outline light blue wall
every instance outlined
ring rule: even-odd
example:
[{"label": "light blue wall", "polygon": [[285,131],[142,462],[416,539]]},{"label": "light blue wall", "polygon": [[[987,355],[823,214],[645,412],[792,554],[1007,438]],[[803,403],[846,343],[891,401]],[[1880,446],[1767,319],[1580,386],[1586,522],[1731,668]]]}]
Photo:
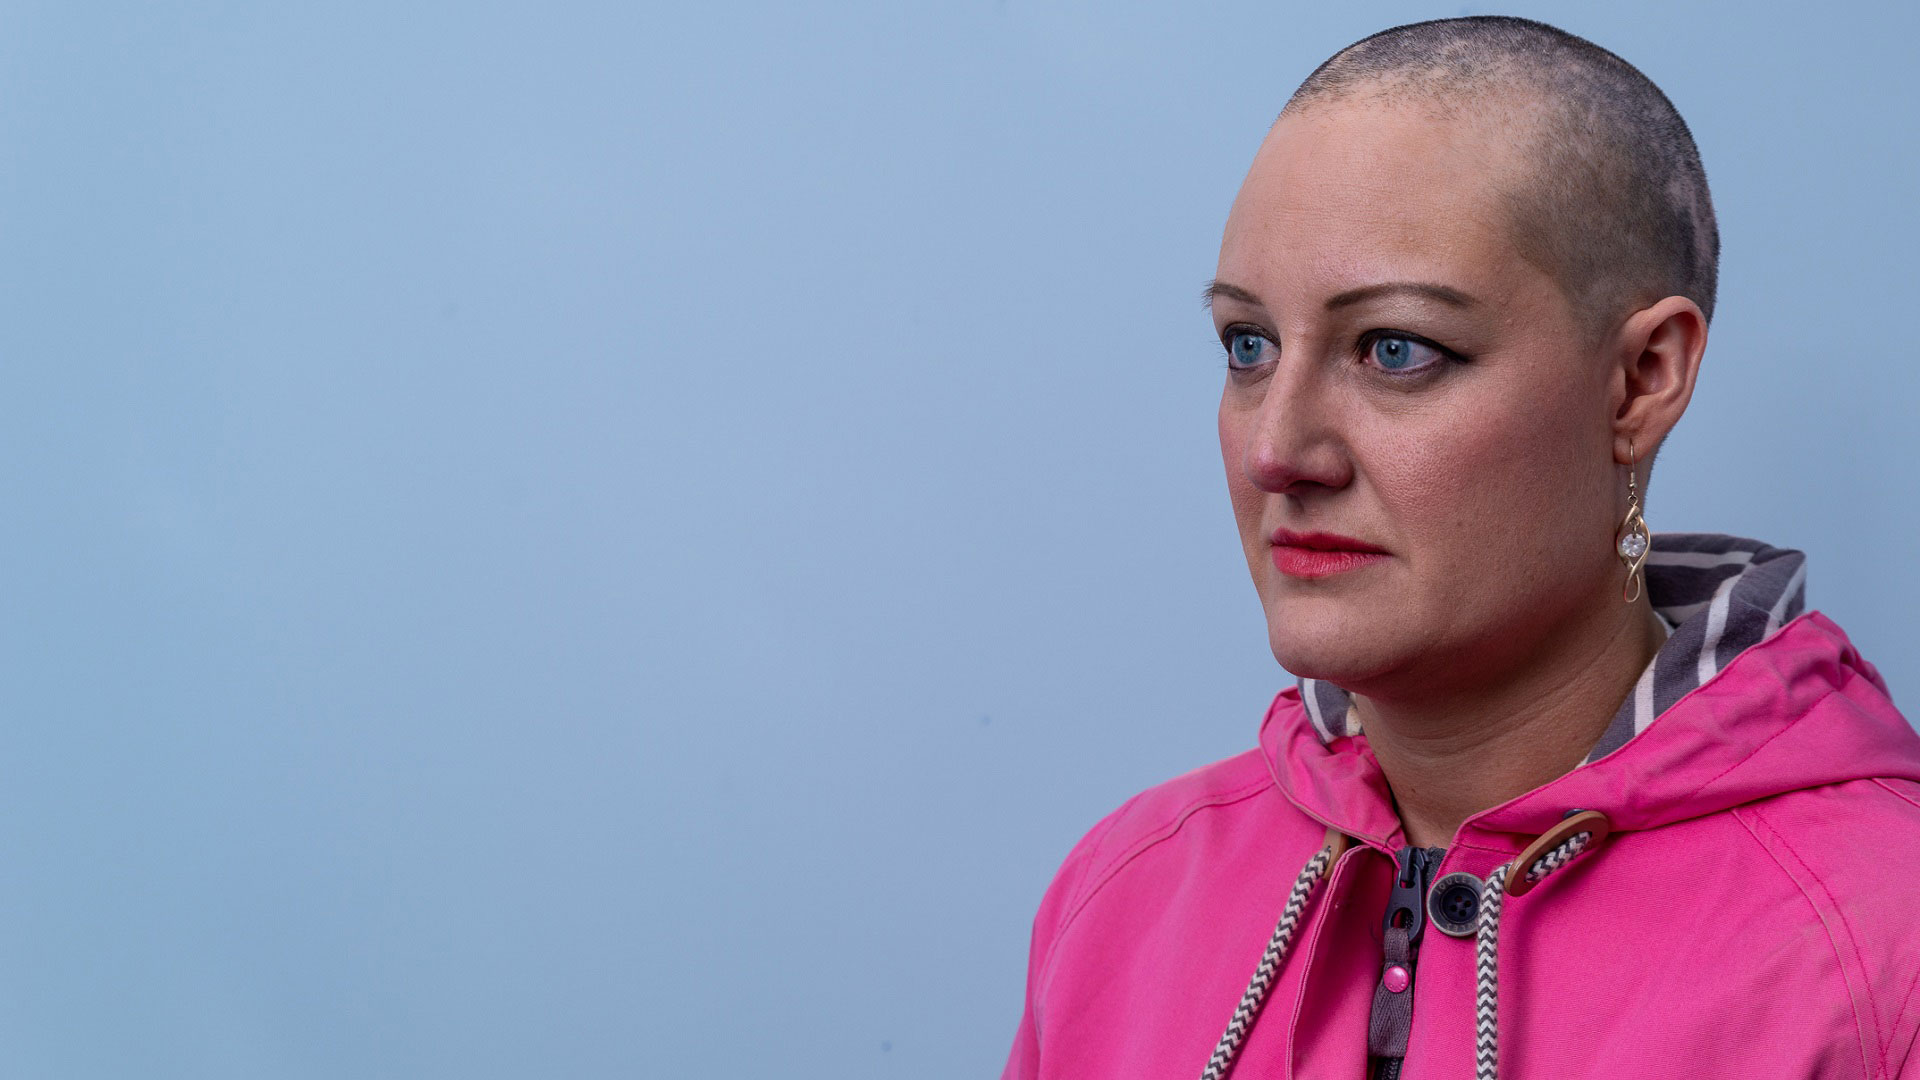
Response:
[{"label": "light blue wall", "polygon": [[[1464,9],[1422,3],[1117,7],[987,0],[964,6],[516,4],[0,5],[0,434],[8,579],[0,598],[0,1074],[38,1077],[977,1077],[997,1072],[1018,1014],[1031,911],[1060,856],[1089,823],[1141,787],[1244,748],[1280,685],[1228,510],[1213,424],[1221,371],[1197,289],[1211,273],[1226,208],[1272,113],[1318,59],[1375,28]],[[1722,302],[1695,407],[1664,453],[1648,510],[1655,528],[1737,532],[1810,552],[1812,602],[1844,624],[1911,709],[1920,686],[1916,507],[1915,168],[1912,4],[1521,5],[1621,52],[1668,90],[1700,138],[1726,236]]]}]

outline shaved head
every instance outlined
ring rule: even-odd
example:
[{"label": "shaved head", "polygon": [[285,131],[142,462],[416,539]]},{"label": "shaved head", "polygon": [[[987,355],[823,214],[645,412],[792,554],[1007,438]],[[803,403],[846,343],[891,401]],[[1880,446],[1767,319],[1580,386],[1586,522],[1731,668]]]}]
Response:
[{"label": "shaved head", "polygon": [[1507,208],[1513,240],[1522,257],[1553,277],[1590,329],[1601,333],[1633,310],[1668,296],[1688,297],[1710,320],[1715,301],[1719,239],[1704,170],[1688,127],[1663,92],[1638,70],[1605,48],[1541,22],[1505,16],[1479,16],[1417,23],[1382,31],[1342,49],[1306,78],[1280,114],[1282,118],[1338,102],[1414,105],[1444,116],[1467,116],[1511,130],[1515,161],[1487,166]]}]

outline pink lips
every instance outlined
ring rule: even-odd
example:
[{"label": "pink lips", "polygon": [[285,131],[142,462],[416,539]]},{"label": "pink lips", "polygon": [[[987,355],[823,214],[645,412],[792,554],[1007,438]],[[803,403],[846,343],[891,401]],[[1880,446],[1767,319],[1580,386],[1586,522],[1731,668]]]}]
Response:
[{"label": "pink lips", "polygon": [[1352,538],[1324,532],[1299,533],[1277,528],[1270,536],[1272,561],[1278,571],[1292,577],[1308,579],[1321,578],[1385,561],[1389,554],[1383,548]]}]

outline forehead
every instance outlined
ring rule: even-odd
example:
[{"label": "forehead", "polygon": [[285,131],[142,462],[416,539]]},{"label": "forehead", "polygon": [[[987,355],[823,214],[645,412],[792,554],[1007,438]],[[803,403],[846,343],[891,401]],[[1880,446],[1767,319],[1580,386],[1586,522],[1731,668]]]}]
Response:
[{"label": "forehead", "polygon": [[1426,280],[1481,294],[1503,294],[1538,276],[1512,242],[1508,205],[1503,194],[1520,178],[1517,126],[1481,110],[1441,110],[1423,105],[1362,100],[1322,104],[1280,119],[1265,138],[1230,212],[1222,244],[1219,276],[1268,292],[1334,292],[1380,280]]}]

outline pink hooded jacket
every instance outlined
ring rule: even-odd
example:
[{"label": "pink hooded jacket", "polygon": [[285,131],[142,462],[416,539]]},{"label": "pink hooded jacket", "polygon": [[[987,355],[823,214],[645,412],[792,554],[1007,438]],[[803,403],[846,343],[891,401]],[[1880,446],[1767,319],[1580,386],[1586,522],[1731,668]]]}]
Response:
[{"label": "pink hooded jacket", "polygon": [[1920,988],[1920,738],[1893,705],[1881,676],[1820,612],[1801,613],[1804,556],[1732,536],[1670,533],[1655,535],[1646,586],[1672,633],[1588,760],[1554,781],[1466,820],[1440,858],[1408,847],[1368,740],[1349,724],[1343,691],[1306,679],[1275,697],[1252,750],[1144,791],[1099,822],[1067,855],[1034,920],[1025,1004],[1005,1078],[1222,1076],[1434,1080],[1474,1077],[1919,1077]]}]

